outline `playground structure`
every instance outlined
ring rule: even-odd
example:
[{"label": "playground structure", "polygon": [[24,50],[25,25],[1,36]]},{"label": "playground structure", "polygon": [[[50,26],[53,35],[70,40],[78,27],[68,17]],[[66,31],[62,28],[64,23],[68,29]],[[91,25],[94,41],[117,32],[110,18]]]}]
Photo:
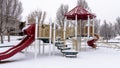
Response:
[{"label": "playground structure", "polygon": [[[38,19],[36,16],[36,22],[35,24],[31,24],[28,28],[24,30],[24,32],[27,36],[17,45],[13,47],[2,53],[0,53],[0,60],[3,60],[8,58],[12,56],[21,51],[27,47],[35,40],[35,42],[34,49],[35,47],[34,55],[36,59],[39,52],[40,55],[42,49],[42,51],[44,55],[45,46],[44,44],[48,44],[49,46],[49,55],[54,54],[55,50],[55,45],[63,54],[63,55],[68,56],[76,56],[80,50],[81,44],[81,36],[82,38],[81,31],[81,23],[82,23],[81,21],[79,27],[79,31],[78,30],[78,20],[89,20],[86,22],[88,22],[86,27],[84,27],[84,33],[87,38],[88,39],[84,42],[88,43],[86,42],[89,40],[90,36],[94,36],[94,20],[92,26],[90,26],[90,19],[94,19],[95,18],[95,14],[94,16],[93,14],[88,12],[88,11],[84,9],[79,6],[78,6],[74,8],[69,12],[68,11],[65,15],[65,18],[64,27],[59,30],[56,29],[56,24],[54,21],[54,26],[52,26],[52,21],[50,21],[49,25],[43,24],[39,24],[38,26]],[[75,26],[73,27],[68,27],[66,26],[67,20],[75,20]],[[66,43],[66,38],[70,38],[72,39],[73,47],[74,48],[69,48],[67,44]],[[95,40],[94,38],[94,41],[89,41],[88,44],[88,46],[90,42],[91,43],[90,46],[94,48],[96,48],[92,46],[96,45],[94,43],[99,39],[98,34]],[[59,35],[58,31],[60,31],[61,39],[57,39],[58,33]],[[78,40],[78,34],[79,34],[80,40]],[[43,42],[43,44],[41,44],[41,39]],[[53,44],[54,46],[50,46]],[[77,43],[80,42],[80,44]],[[79,33],[77,32],[81,32]],[[38,42],[39,40],[39,44]],[[73,37],[70,37],[71,36]]]},{"label": "playground structure", "polygon": [[[75,29],[74,32],[75,30],[74,34],[75,32],[74,36],[75,35],[74,41],[76,41],[76,46],[75,44],[76,48],[76,50],[79,51],[81,47],[81,38],[82,38],[81,32],[82,32],[81,28],[81,24],[82,22],[80,21],[85,20],[87,20],[86,26],[83,28],[84,34],[83,32],[84,36],[88,37],[87,38],[86,43],[88,41],[90,37],[94,37],[94,18],[97,17],[93,14],[84,9],[80,6],[77,6],[70,11],[65,14],[65,19],[68,20],[75,20],[75,27],[74,25]],[[64,29],[64,40],[65,38],[66,33],[65,35],[66,32],[66,29]],[[90,19],[93,19],[93,22],[91,23]],[[93,42],[89,42],[93,44],[94,43],[95,43],[95,41]],[[78,41],[78,35],[80,39]],[[80,43],[80,44],[77,44],[79,41]],[[66,24],[66,22],[64,23]],[[66,25],[64,26],[66,27]],[[79,26],[79,30],[78,28]],[[81,22],[78,22],[79,21]]]},{"label": "playground structure", "polygon": [[[48,39],[52,41],[50,42],[54,42],[52,43],[55,45],[57,41],[56,40],[57,36],[60,36],[60,38],[64,45],[68,45],[66,44],[65,43],[66,39],[70,38],[70,36],[74,37],[73,39],[72,37],[73,44],[73,48],[71,48],[77,51],[80,51],[81,43],[81,36],[82,38],[81,31],[81,23],[83,22],[79,22],[80,23],[79,27],[80,27],[78,32],[78,27],[77,23],[78,24],[78,20],[88,20],[88,22],[84,28],[84,33],[83,33],[85,37],[86,35],[87,39],[85,42],[88,44],[86,45],[88,45],[92,47],[92,48],[96,48],[95,44],[94,44],[99,38],[97,34],[94,34],[94,20],[93,21],[91,24],[90,21],[91,23],[90,19],[93,19],[96,17],[94,14],[90,13],[84,9],[79,6],[76,7],[71,10],[71,11],[66,13],[65,16],[64,27],[59,28],[61,29],[56,29],[56,23],[54,23],[54,26],[46,26],[46,28],[50,28],[51,27],[51,28],[50,30],[46,29],[46,30],[43,31],[41,28],[40,32],[41,30],[42,32],[41,31],[40,33],[44,33],[44,32],[45,31],[51,31],[51,32],[52,33],[48,32],[50,34],[45,36],[50,36],[48,37],[51,37]],[[75,20],[75,25],[74,27],[76,28],[66,26],[67,20],[67,19],[70,20]],[[89,40],[90,37],[93,37],[93,39],[95,35],[97,39],[95,39]],[[78,39],[78,34],[80,38],[80,41]],[[46,25],[40,25],[45,28],[44,26]],[[44,37],[40,34],[41,36],[41,38],[42,36],[44,39],[45,35]],[[80,42],[80,43],[79,45],[78,42]],[[53,46],[53,51],[54,49],[54,48]],[[37,27],[40,28],[42,27]],[[39,34],[38,32],[37,34]],[[44,35],[46,34],[43,34],[43,35]],[[58,49],[60,49],[59,47]],[[81,33],[78,33],[79,32]],[[95,41],[92,41],[93,40]],[[88,41],[90,42],[87,42]]]}]

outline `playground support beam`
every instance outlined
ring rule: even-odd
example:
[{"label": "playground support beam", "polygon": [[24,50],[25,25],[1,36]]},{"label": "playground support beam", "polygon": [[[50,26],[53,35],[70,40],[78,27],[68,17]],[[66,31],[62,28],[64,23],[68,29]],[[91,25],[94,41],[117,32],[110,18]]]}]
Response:
[{"label": "playground support beam", "polygon": [[[78,26],[77,25],[79,25],[77,24],[78,23],[77,15],[75,16],[76,22],[75,22],[75,39],[76,39],[76,41],[77,41],[77,32],[78,31],[77,28]],[[79,51],[79,45],[77,44],[77,51]],[[78,43],[78,42],[77,42]]]},{"label": "playground support beam", "polygon": [[[29,26],[28,25],[28,18],[26,16],[26,20],[25,27]],[[28,47],[25,49],[25,53],[27,53]]]},{"label": "playground support beam", "polygon": [[[87,37],[86,44],[88,39],[89,41],[90,33],[90,19],[88,14],[87,24],[88,22],[87,29]],[[87,44],[85,45],[85,49],[86,51]]]},{"label": "playground support beam", "polygon": [[90,34],[90,19],[88,14],[88,31],[86,32],[88,32],[87,36],[89,40]]},{"label": "playground support beam", "polygon": [[35,56],[34,56],[36,60],[37,57],[37,38],[38,34],[37,36],[38,32],[37,34],[38,30],[38,17],[36,15],[36,19],[35,32],[35,54],[34,52]]},{"label": "playground support beam", "polygon": [[[38,37],[42,37],[42,22],[42,18],[41,19],[39,22],[38,20],[38,28],[39,26],[38,30],[39,30],[37,34],[39,34]],[[39,48],[38,46],[39,50],[39,55],[41,52],[41,48],[40,39],[39,41]],[[40,17],[44,17],[42,16]]]},{"label": "playground support beam", "polygon": [[63,38],[65,41],[66,37],[66,18],[65,16],[64,25],[64,38]]},{"label": "playground support beam", "polygon": [[52,20],[50,18],[50,27],[49,38],[49,57],[51,54],[51,45],[52,33]]},{"label": "playground support beam", "polygon": [[77,16],[76,14],[75,19],[76,19],[75,26],[75,38],[77,41]]},{"label": "playground support beam", "polygon": [[92,28],[93,32],[93,36],[94,38],[95,28],[94,30],[95,23],[94,25],[95,21],[95,18],[93,18],[93,30]]},{"label": "playground support beam", "polygon": [[55,43],[56,31],[56,25],[54,21],[54,26],[53,30],[54,30],[53,34],[54,36],[53,37],[54,40],[53,43],[54,41],[53,45],[54,43],[53,50],[53,54],[54,56],[55,47]]},{"label": "playground support beam", "polygon": [[80,19],[80,27],[79,25],[80,29],[80,45],[78,47],[80,52],[81,48],[81,30],[82,32],[81,28],[82,29],[81,25],[82,21]]}]

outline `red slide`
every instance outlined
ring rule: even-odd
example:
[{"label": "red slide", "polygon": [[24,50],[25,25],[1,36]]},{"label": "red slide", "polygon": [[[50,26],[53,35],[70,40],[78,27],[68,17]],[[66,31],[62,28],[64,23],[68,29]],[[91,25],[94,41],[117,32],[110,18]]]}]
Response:
[{"label": "red slide", "polygon": [[95,38],[91,40],[87,41],[88,46],[91,46],[92,48],[96,48],[96,45],[94,44],[99,38],[100,37],[96,34],[93,35],[97,38]]},{"label": "red slide", "polygon": [[0,53],[0,60],[3,60],[11,57],[17,53],[21,51],[27,47],[31,44],[32,44],[33,40],[34,42],[35,36],[35,24],[31,24],[28,28],[24,30],[24,34],[28,35],[20,42],[20,43],[13,47],[9,49],[4,52]]}]

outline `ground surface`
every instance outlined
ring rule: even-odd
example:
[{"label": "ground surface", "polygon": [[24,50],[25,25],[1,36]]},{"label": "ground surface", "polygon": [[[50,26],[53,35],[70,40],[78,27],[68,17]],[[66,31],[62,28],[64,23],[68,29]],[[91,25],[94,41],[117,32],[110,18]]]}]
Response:
[{"label": "ground surface", "polygon": [[[0,68],[120,68],[120,51],[113,48],[99,47],[96,50],[91,48],[92,47],[86,47],[86,49],[83,48],[79,53],[76,58],[67,58],[63,56],[62,56],[61,52],[56,49],[55,50],[54,55],[50,56],[49,56],[48,52],[49,53],[47,49],[46,50],[45,54],[41,54],[36,58],[38,59],[34,59],[34,54],[29,52],[30,53],[18,53],[12,57],[3,61],[4,62],[0,63]],[[9,48],[0,48],[0,52],[4,51]],[[12,44],[16,44],[20,41],[11,41],[13,42],[9,42]],[[0,44],[1,45],[3,46],[8,44],[10,44],[6,42],[5,44]],[[99,46],[102,45],[102,46],[104,45],[99,43]]]}]

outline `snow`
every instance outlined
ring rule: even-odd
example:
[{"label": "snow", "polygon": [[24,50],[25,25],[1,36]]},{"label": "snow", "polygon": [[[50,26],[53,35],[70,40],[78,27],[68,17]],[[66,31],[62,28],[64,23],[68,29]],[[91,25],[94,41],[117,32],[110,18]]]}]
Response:
[{"label": "snow", "polygon": [[29,27],[31,25],[27,25],[21,30],[23,31]]},{"label": "snow", "polygon": [[[85,46],[82,47],[76,58],[68,58],[62,55],[62,54],[59,50],[55,49],[54,55],[49,56],[49,52],[47,48],[49,48],[48,44],[47,46],[46,44],[45,54],[42,54],[42,53],[36,58],[38,59],[34,59],[34,53],[30,52],[20,53],[18,53],[12,57],[7,59],[1,63],[0,64],[0,68],[120,68],[120,64],[119,66],[120,60],[120,52],[119,50],[115,50],[114,48],[101,47],[97,47],[97,49],[94,49],[90,47],[86,46],[86,49]],[[20,42],[20,40],[18,41],[12,41],[9,43],[13,44],[16,44]],[[0,52],[4,50],[9,49],[7,48],[0,48]],[[106,45],[101,43],[96,43],[100,46]],[[2,45],[9,44],[8,42],[4,44],[0,44],[0,46]]]},{"label": "snow", "polygon": [[109,42],[119,42],[120,44],[120,36],[118,35],[114,38],[109,40]]},{"label": "snow", "polygon": [[4,43],[5,44],[1,44],[0,42],[0,46],[4,46],[13,45],[17,45],[15,44],[20,42],[19,39],[21,39],[25,36],[18,36],[20,37],[16,36],[10,36],[10,42],[6,41],[8,40],[8,37],[7,36],[3,36],[4,38],[3,37]]},{"label": "snow", "polygon": [[72,49],[70,50],[64,50],[61,52],[77,52],[77,51]]}]

